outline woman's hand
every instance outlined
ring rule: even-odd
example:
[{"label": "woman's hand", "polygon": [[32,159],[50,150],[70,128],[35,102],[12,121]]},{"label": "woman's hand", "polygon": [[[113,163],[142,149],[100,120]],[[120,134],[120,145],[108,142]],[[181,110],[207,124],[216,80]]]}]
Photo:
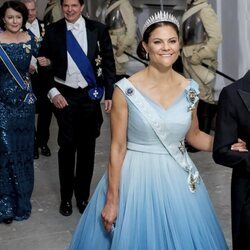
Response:
[{"label": "woman's hand", "polygon": [[247,146],[245,142],[239,138],[238,137],[238,142],[233,144],[231,147],[231,150],[234,151],[244,152],[248,152]]},{"label": "woman's hand", "polygon": [[104,227],[107,232],[111,232],[112,230],[112,226],[114,226],[117,216],[118,206],[113,204],[111,204],[107,202],[105,206],[102,211],[102,214],[101,214]]}]

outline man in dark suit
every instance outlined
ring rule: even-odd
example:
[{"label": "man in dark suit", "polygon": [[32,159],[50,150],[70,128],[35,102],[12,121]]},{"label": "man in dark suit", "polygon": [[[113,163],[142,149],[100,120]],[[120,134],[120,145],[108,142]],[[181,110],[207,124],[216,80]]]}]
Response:
[{"label": "man in dark suit", "polygon": [[[248,71],[244,77],[232,84],[224,88],[220,94],[216,126],[213,157],[216,163],[232,168],[231,198],[232,220],[232,227],[233,249],[236,250],[250,249],[250,152],[248,151],[250,147],[250,71]],[[244,152],[233,151],[232,145],[237,142],[237,138],[239,138],[246,142],[246,146],[248,150],[244,150]]]},{"label": "man in dark suit", "polygon": [[[31,75],[31,79],[33,90],[37,98],[36,109],[36,113],[38,113],[37,122],[37,128],[35,131],[34,154],[34,159],[39,159],[39,153],[38,148],[42,149],[41,150],[41,154],[45,156],[50,156],[51,154],[50,150],[47,144],[49,139],[50,133],[49,129],[51,121],[52,115],[52,105],[48,99],[46,95],[44,78],[38,73],[37,68],[37,60],[33,57],[31,61],[30,71]],[[33,34],[39,42],[41,42],[45,33],[45,27],[43,22],[37,19],[37,15],[36,2],[35,0],[22,0],[28,10],[28,19],[26,25],[27,30]]]},{"label": "man in dark suit", "polygon": [[55,107],[54,112],[59,126],[58,143],[60,148],[58,153],[60,186],[61,198],[60,213],[65,216],[72,214],[72,205],[71,200],[74,192],[79,211],[82,213],[88,202],[90,187],[93,171],[96,139],[99,135],[102,122],[102,114],[100,104],[102,87],[105,89],[105,99],[104,103],[106,112],[110,112],[112,104],[112,99],[113,85],[115,81],[115,65],[110,37],[106,26],[98,22],[84,18],[81,14],[84,8],[84,0],[61,0],[61,2],[64,18],[48,26],[40,51],[40,58],[38,59],[41,66],[47,65],[49,60],[51,62],[48,73],[51,76],[49,81],[48,94]]}]

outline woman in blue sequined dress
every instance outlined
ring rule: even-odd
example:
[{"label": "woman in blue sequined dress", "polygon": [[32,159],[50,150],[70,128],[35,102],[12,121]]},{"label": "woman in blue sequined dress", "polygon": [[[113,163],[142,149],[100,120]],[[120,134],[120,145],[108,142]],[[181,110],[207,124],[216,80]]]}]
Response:
[{"label": "woman in blue sequined dress", "polygon": [[149,66],[127,79],[123,79],[117,83],[114,91],[111,115],[111,150],[108,170],[99,183],[77,227],[70,245],[69,249],[74,250],[218,250],[224,250],[228,248],[204,184],[197,169],[185,150],[185,138],[192,145],[201,150],[212,151],[213,138],[199,130],[196,112],[199,91],[197,82],[185,78],[173,70],[172,66],[179,54],[179,40],[178,21],[173,16],[160,12],[146,23],[143,34],[143,42],[139,44],[138,55],[143,59],[149,59]]},{"label": "woman in blue sequined dress", "polygon": [[30,62],[32,54],[36,55],[38,49],[35,40],[26,32],[21,31],[21,29],[27,21],[28,12],[24,4],[18,1],[8,1],[3,4],[0,9],[0,23],[1,27],[4,31],[0,34],[0,44],[13,63],[23,79],[25,79],[25,88],[21,88],[1,59],[0,61],[0,221],[8,224],[15,220],[19,221],[29,218],[31,211],[31,204],[30,200],[33,189],[34,179],[33,157],[34,127],[34,121],[35,117],[34,108],[34,98],[28,76]]}]

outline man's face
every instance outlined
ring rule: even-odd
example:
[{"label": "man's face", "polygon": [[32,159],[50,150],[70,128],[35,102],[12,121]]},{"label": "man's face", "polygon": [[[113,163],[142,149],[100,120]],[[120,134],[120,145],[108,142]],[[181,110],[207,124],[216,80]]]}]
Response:
[{"label": "man's face", "polygon": [[36,19],[37,15],[36,6],[35,7],[35,2],[29,2],[24,4],[26,5],[26,6],[28,10],[28,20],[26,20],[30,23],[31,23]]},{"label": "man's face", "polygon": [[64,16],[67,21],[71,23],[75,23],[79,18],[80,17],[83,10],[84,9],[84,5],[81,5],[79,1],[80,0],[64,0],[62,4],[62,9]]}]

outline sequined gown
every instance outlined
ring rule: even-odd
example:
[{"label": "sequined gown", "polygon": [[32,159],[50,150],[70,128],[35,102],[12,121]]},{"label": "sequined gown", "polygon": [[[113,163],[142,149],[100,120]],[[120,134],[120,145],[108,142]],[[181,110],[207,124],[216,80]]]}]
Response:
[{"label": "sequined gown", "polygon": [[[0,222],[8,218],[12,218],[15,220],[23,220],[28,218],[31,213],[31,204],[30,200],[33,188],[34,180],[33,153],[34,131],[34,121],[35,117],[34,108],[34,104],[27,104],[23,101],[27,93],[27,91],[21,89],[0,59]],[[10,44],[0,43],[10,58],[22,77],[27,75],[32,54],[37,55],[37,47],[33,38],[25,43],[21,43],[17,44],[13,43]]]},{"label": "sequined gown", "polygon": [[185,150],[184,143],[185,135],[191,124],[192,110],[198,98],[198,84],[191,80],[185,90],[167,110],[142,94],[128,80],[124,79],[116,84],[123,92],[126,97],[128,108],[127,150],[121,171],[119,194],[119,209],[114,230],[110,233],[106,233],[102,223],[101,212],[105,204],[108,180],[106,173],[99,183],[74,233],[69,249],[74,250],[203,250],[223,250],[228,249],[206,189],[197,169]]}]

